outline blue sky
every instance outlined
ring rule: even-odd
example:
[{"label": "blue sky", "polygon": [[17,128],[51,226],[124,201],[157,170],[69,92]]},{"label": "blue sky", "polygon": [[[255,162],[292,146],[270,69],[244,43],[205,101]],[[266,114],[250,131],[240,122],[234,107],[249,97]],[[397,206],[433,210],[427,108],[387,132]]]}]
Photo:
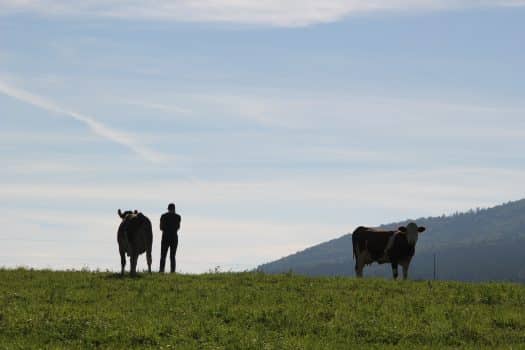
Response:
[{"label": "blue sky", "polygon": [[223,269],[244,270],[351,231],[358,225],[371,225],[492,205],[524,197],[525,93],[525,1],[374,1],[281,1],[127,1],[1,1],[0,8],[0,157],[4,170],[0,173],[1,243],[0,265],[63,268],[118,268],[116,208],[143,210],[155,223],[155,266],[158,262],[158,220],[169,201],[175,201],[183,218],[178,266],[185,272],[203,272],[220,265]]}]

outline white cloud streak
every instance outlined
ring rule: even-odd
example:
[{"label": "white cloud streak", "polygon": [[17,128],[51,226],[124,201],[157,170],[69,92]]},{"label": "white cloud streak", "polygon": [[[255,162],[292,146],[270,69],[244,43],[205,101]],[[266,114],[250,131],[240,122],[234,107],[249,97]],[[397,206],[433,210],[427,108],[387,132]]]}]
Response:
[{"label": "white cloud streak", "polygon": [[[438,131],[455,134],[461,133],[470,137],[488,133],[493,136],[501,135],[501,137],[511,136],[522,137],[524,129],[516,126],[521,125],[525,108],[521,106],[498,105],[494,106],[465,101],[432,99],[379,97],[373,96],[345,94],[332,94],[328,95],[320,93],[294,96],[231,94],[214,94],[188,95],[198,107],[221,112],[229,117],[235,116],[245,121],[251,121],[265,126],[301,130],[335,130],[363,128],[374,129],[374,135],[383,129],[389,136],[393,130],[384,127],[389,123],[398,130],[426,131],[431,124],[435,135]],[[500,123],[503,117],[508,123]],[[477,134],[471,134],[474,127]],[[508,127],[511,120],[513,127]],[[450,130],[451,124],[456,129]]]},{"label": "white cloud streak", "polygon": [[163,160],[163,156],[143,146],[138,144],[127,135],[123,133],[110,128],[92,117],[73,111],[67,109],[45,98],[9,85],[4,82],[0,81],[0,93],[50,112],[67,116],[85,125],[95,134],[127,148],[145,160],[152,162],[159,162]]},{"label": "white cloud streak", "polygon": [[134,100],[135,101],[129,100],[122,100],[122,103],[133,106],[137,106],[142,108],[156,110],[169,113],[182,114],[186,115],[191,113],[190,109],[185,108],[172,104],[153,103],[149,102],[140,101]]},{"label": "white cloud streak", "polygon": [[71,16],[106,17],[132,19],[169,20],[189,22],[215,22],[249,24],[286,27],[306,26],[321,23],[335,22],[353,14],[382,11],[427,11],[478,7],[525,6],[525,0],[364,0],[213,0],[180,0],[176,1],[164,0],[149,1],[145,0],[130,0],[126,1],[114,0],[85,0],[80,2],[67,0],[0,0],[0,14],[23,12],[31,12],[46,15]]}]

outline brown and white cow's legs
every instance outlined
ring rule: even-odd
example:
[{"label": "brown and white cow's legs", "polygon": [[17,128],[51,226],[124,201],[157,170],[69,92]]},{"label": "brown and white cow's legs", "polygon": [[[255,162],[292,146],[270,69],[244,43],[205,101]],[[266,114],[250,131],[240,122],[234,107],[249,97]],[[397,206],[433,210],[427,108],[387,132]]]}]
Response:
[{"label": "brown and white cow's legs", "polygon": [[396,262],[391,264],[392,268],[393,275],[393,279],[396,280],[398,276],[398,263]]},{"label": "brown and white cow's legs", "polygon": [[121,264],[121,275],[124,275],[125,270],[126,260],[125,252],[121,250],[120,250]]},{"label": "brown and white cow's legs", "polygon": [[408,270],[410,263],[410,261],[406,261],[401,263],[403,271],[403,278],[405,281],[408,277]]},{"label": "brown and white cow's legs", "polygon": [[356,258],[356,264],[355,268],[356,276],[359,277],[363,277],[363,270],[365,265],[371,263],[372,261],[370,254],[366,250],[364,251],[359,252]]},{"label": "brown and white cow's legs", "polygon": [[358,259],[357,258],[355,269],[356,277],[361,278],[363,277],[363,270],[364,264],[360,264]]},{"label": "brown and white cow's legs", "polygon": [[359,253],[356,257],[355,255],[355,271],[356,277],[362,277],[363,267],[364,266],[360,264],[360,257]]}]

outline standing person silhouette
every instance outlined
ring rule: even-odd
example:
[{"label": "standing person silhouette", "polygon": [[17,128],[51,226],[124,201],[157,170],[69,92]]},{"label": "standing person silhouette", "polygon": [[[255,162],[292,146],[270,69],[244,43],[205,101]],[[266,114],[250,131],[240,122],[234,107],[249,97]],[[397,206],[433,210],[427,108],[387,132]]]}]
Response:
[{"label": "standing person silhouette", "polygon": [[176,262],[175,257],[177,249],[178,243],[178,235],[177,233],[180,227],[181,220],[181,216],[175,212],[175,204],[171,203],[168,206],[168,212],[162,215],[160,219],[160,229],[162,232],[160,267],[160,272],[163,273],[165,268],[166,257],[168,249],[170,250],[170,263],[171,273],[174,273],[176,268]]}]

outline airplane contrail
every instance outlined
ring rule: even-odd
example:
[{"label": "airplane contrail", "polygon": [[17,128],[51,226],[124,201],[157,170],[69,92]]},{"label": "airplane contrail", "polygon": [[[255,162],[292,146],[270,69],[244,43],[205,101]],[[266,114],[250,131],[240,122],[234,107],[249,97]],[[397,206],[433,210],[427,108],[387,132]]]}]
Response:
[{"label": "airplane contrail", "polygon": [[0,81],[0,93],[48,111],[67,116],[84,124],[95,134],[113,142],[121,145],[129,149],[142,158],[150,162],[159,162],[163,159],[162,155],[134,142],[129,136],[121,132],[112,129],[108,127],[94,118],[78,112],[72,111],[58,105],[52,101],[42,97],[9,85],[4,82]]}]

